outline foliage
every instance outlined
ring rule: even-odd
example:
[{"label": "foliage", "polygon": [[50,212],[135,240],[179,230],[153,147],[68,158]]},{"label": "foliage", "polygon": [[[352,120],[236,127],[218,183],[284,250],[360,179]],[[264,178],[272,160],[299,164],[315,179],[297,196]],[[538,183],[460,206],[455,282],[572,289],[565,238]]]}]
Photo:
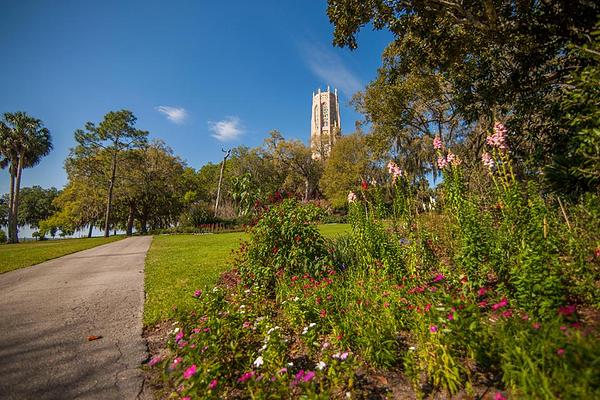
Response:
[{"label": "foliage", "polygon": [[2,231],[0,228],[0,244],[5,244],[7,240],[7,238],[6,234],[3,229]]},{"label": "foliage", "polygon": [[[527,163],[527,170],[538,170],[563,154],[565,146],[571,139],[570,117],[566,121],[561,106],[564,88],[572,87],[570,73],[592,63],[581,53],[567,51],[571,47],[585,44],[598,20],[599,4],[585,0],[569,1],[516,2],[508,0],[488,1],[444,1],[430,0],[408,1],[398,0],[382,1],[328,0],[327,14],[334,27],[333,44],[357,48],[357,32],[370,22],[375,29],[387,29],[395,38],[384,51],[382,67],[375,82],[370,85],[358,103],[359,110],[366,112],[367,120],[372,123],[374,147],[386,152],[399,141],[407,157],[403,157],[402,166],[412,172],[425,172],[428,166],[426,142],[437,134],[445,138],[465,131],[468,162],[478,157],[486,130],[502,115],[510,116],[508,122],[512,151]],[[584,110],[572,109],[582,118],[587,118]],[[589,80],[590,84],[597,86],[597,81]]]},{"label": "foliage", "polygon": [[56,211],[53,202],[59,193],[57,189],[53,187],[48,189],[44,189],[39,186],[34,186],[30,188],[26,187],[21,189],[20,196],[20,202],[18,218],[18,226],[30,225],[33,228],[37,228],[42,220],[48,218]]},{"label": "foliage", "polygon": [[[189,301],[197,301],[192,312],[180,313],[169,344],[170,355],[150,362],[160,367],[166,388],[185,396],[232,398],[250,397],[331,398],[347,393],[359,398],[376,393],[421,397],[440,390],[449,396],[482,398],[491,391],[498,398],[591,398],[600,396],[600,381],[594,368],[600,360],[597,325],[586,316],[597,312],[597,285],[600,260],[600,244],[597,239],[600,206],[596,195],[589,194],[581,204],[565,207],[562,201],[542,191],[536,182],[521,180],[513,169],[504,126],[498,123],[486,140],[483,168],[491,183],[486,190],[474,192],[466,182],[464,162],[438,141],[434,142],[438,167],[444,175],[443,185],[438,188],[436,210],[415,207],[417,190],[395,162],[387,164],[391,179],[386,188],[363,183],[347,196],[352,233],[329,242],[330,252],[326,257],[306,256],[320,247],[320,240],[306,240],[314,235],[294,200],[289,200],[267,211],[252,230],[252,235],[234,262],[242,278],[230,271],[223,279],[224,286],[189,294]],[[400,369],[412,386],[410,394],[390,380]],[[391,200],[382,195],[384,189],[393,195]]]},{"label": "foliage", "polygon": [[366,146],[366,138],[360,133],[353,133],[355,134],[340,137],[332,149],[329,157],[325,162],[324,172],[321,178],[320,183],[323,192],[334,208],[345,208],[347,195],[350,190],[358,186],[363,180],[370,181],[374,174],[371,155]]},{"label": "foliage", "polygon": [[585,64],[571,74],[568,88],[564,92],[564,100],[562,106],[564,113],[564,120],[569,126],[571,133],[570,139],[561,155],[546,171],[555,190],[572,197],[587,191],[600,192],[600,61],[600,20],[590,36],[588,42],[581,46],[573,46],[571,53],[584,60]]},{"label": "foliage", "polygon": [[328,261],[328,250],[324,239],[313,222],[317,221],[323,211],[312,205],[301,205],[294,199],[286,199],[263,214],[258,222],[250,231],[250,238],[244,249],[242,256],[243,260],[239,267],[244,281],[253,282],[269,292],[278,274],[290,275],[301,274],[315,274],[324,269]]},{"label": "foliage", "polygon": [[41,120],[34,118],[23,112],[4,113],[3,118],[0,122],[0,168],[8,167],[10,177],[8,217],[8,234],[10,243],[18,243],[18,224],[20,193],[20,187],[23,169],[32,167],[38,164],[42,157],[46,156],[52,149],[52,142],[50,132],[43,124]]},{"label": "foliage", "polygon": [[[123,152],[132,149],[139,148],[147,142],[148,132],[140,130],[135,128],[136,118],[131,111],[125,110],[108,112],[102,121],[97,125],[91,122],[87,122],[84,129],[79,129],[74,132],[75,139],[78,144],[71,152],[69,163],[76,169],[98,173],[104,176],[107,182],[106,205],[104,219],[104,236],[108,238],[111,220],[113,193],[117,179],[117,172],[121,157]],[[98,163],[98,158],[104,159],[102,163]]]}]

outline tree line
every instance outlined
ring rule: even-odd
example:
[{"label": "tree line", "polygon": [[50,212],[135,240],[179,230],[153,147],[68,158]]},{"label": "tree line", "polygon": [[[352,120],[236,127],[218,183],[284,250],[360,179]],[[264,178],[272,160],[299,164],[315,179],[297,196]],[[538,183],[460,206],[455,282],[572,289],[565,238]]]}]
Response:
[{"label": "tree line", "polygon": [[[345,207],[345,197],[348,190],[375,173],[376,169],[365,145],[365,136],[360,132],[341,138],[327,162],[313,159],[311,150],[299,140],[287,140],[277,129],[269,132],[262,145],[253,148],[242,146],[230,149],[231,157],[221,163],[208,163],[198,170],[189,167],[162,140],[148,140],[148,132],[135,128],[136,118],[130,110],[108,112],[99,123],[88,122],[74,133],[76,143],[64,163],[68,181],[63,189],[34,187],[20,189],[22,170],[37,164],[52,148],[51,135],[40,121],[22,112],[5,115],[1,125],[2,165],[8,167],[11,177],[11,192],[0,198],[0,224],[9,227],[9,242],[18,243],[18,228],[27,225],[36,230],[33,235],[42,238],[58,235],[72,235],[75,231],[87,229],[90,237],[94,228],[101,228],[107,237],[112,230],[124,230],[128,236],[135,230],[140,233],[179,226],[192,227],[225,220],[240,224],[250,221],[263,205],[273,201],[278,196],[294,196],[306,201],[330,198],[335,207]],[[220,208],[214,209],[221,169],[223,169]]]}]

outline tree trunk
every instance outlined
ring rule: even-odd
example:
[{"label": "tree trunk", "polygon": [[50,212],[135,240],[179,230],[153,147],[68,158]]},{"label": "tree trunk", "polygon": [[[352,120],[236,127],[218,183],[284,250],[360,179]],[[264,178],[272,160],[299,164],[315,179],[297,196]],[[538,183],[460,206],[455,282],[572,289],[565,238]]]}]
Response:
[{"label": "tree trunk", "polygon": [[144,218],[140,219],[140,233],[144,235],[147,234],[147,219],[146,217],[142,217]]},{"label": "tree trunk", "polygon": [[15,193],[15,177],[14,168],[12,165],[9,169],[10,177],[10,189],[8,209],[8,243],[14,243],[13,240],[14,239],[13,234],[13,226],[16,222],[15,218],[13,214],[13,206]]},{"label": "tree trunk", "polygon": [[134,208],[131,204],[130,206],[129,213],[127,222],[126,233],[127,236],[132,236],[133,227],[134,221]]},{"label": "tree trunk", "polygon": [[113,153],[111,171],[111,177],[109,183],[106,211],[105,216],[104,237],[109,237],[110,225],[110,216],[114,183],[116,173],[117,159],[117,152]]},{"label": "tree trunk", "polygon": [[23,167],[22,166],[22,158],[19,158],[19,162],[17,168],[16,174],[16,178],[14,192],[14,196],[12,204],[13,227],[12,238],[12,243],[19,243],[18,236],[18,209],[19,205],[20,185]]},{"label": "tree trunk", "polygon": [[90,221],[89,226],[88,234],[87,237],[90,238],[92,237],[92,233],[94,225],[94,221]]}]

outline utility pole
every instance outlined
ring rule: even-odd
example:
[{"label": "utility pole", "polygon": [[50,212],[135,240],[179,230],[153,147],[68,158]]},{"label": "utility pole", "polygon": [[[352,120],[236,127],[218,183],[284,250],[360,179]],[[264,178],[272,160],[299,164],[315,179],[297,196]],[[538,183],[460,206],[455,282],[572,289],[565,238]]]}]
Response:
[{"label": "utility pole", "polygon": [[231,153],[231,149],[225,151],[223,148],[222,151],[225,155],[222,163],[220,171],[220,175],[218,184],[218,188],[216,201],[214,211],[215,217],[217,214],[220,199],[220,195],[222,180],[224,169],[225,163],[227,159],[230,155]]}]

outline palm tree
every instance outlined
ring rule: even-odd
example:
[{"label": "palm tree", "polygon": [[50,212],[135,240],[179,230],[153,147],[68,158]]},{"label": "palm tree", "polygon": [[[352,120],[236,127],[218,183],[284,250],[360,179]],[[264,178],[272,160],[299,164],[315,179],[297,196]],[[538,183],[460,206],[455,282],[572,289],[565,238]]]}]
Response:
[{"label": "palm tree", "polygon": [[23,169],[32,167],[38,164],[42,157],[46,156],[52,149],[51,135],[48,129],[44,127],[41,120],[34,118],[24,112],[4,113],[3,121],[0,121],[0,168],[8,167],[10,176],[9,211],[8,215],[9,243],[18,243],[17,219],[19,202],[20,183]]}]

